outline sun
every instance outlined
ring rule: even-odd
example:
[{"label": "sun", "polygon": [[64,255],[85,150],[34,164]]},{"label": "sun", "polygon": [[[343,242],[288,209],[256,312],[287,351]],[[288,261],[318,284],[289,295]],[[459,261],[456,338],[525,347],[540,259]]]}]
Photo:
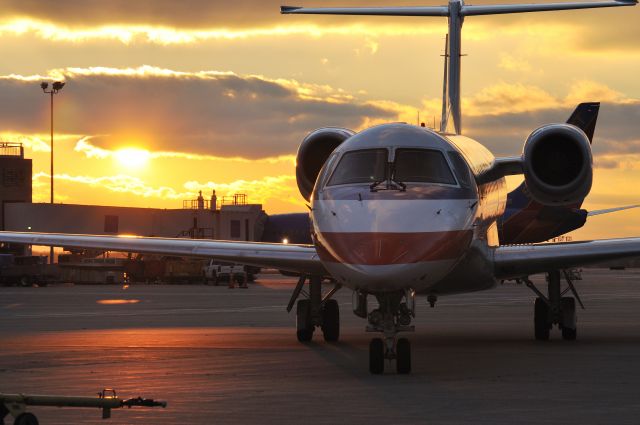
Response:
[{"label": "sun", "polygon": [[124,167],[131,169],[138,169],[142,168],[146,166],[151,156],[150,152],[144,149],[134,148],[123,148],[115,151],[114,156],[118,163]]}]

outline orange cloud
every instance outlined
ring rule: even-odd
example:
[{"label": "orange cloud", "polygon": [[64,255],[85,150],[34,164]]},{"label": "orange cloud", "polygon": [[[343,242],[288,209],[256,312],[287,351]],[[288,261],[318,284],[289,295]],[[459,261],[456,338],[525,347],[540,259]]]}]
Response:
[{"label": "orange cloud", "polygon": [[[176,202],[165,201],[178,201],[197,198],[199,191],[208,192],[215,189],[220,196],[238,193],[247,193],[252,203],[288,205],[288,209],[301,209],[304,205],[304,201],[298,191],[295,181],[295,177],[290,175],[274,176],[266,176],[260,179],[252,180],[241,180],[225,183],[188,181],[183,183],[181,187],[157,186],[152,186],[140,178],[123,174],[97,177],[82,175],[56,174],[55,179],[58,186],[73,185],[76,191],[82,187],[93,190],[93,194],[83,191],[86,195],[82,202],[103,204],[105,197],[100,190],[122,195],[126,195],[136,200],[129,205],[148,206],[148,198],[156,201],[154,205],[168,207],[175,206]],[[48,200],[48,192],[50,177],[48,173],[41,172],[33,174],[34,202],[44,202]],[[56,195],[57,202],[72,200],[69,196],[61,195],[59,189]],[[96,194],[95,188],[99,190]]]},{"label": "orange cloud", "polygon": [[[238,156],[232,157],[225,157],[210,155],[183,152],[163,151],[149,152],[148,158],[152,159],[161,158],[169,158],[190,160],[203,161],[216,161],[235,162],[245,164],[258,164],[262,163],[271,164],[286,163],[291,164],[295,164],[295,155],[284,155],[273,157],[267,157],[256,159],[249,159]],[[88,158],[96,158],[101,159],[112,158],[118,154],[118,150],[111,150],[98,147],[94,145],[90,142],[91,136],[85,136],[75,143],[74,151],[82,153]]]}]

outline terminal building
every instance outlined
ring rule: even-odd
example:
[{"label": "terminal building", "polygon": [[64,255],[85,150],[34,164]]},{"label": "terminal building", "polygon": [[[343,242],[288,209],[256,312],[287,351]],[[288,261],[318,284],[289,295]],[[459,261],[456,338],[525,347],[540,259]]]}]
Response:
[{"label": "terminal building", "polygon": [[247,204],[245,196],[236,195],[230,201],[211,203],[201,199],[182,203],[184,208],[174,209],[141,208],[89,205],[9,202],[4,205],[4,230],[29,232],[90,234],[97,235],[112,235],[125,234],[155,237],[213,239],[252,241],[261,240],[267,218],[261,204]]},{"label": "terminal building", "polygon": [[24,150],[21,144],[0,143],[0,230],[6,229],[4,212],[7,205],[22,204],[30,204],[32,201],[32,159],[24,159]]},{"label": "terminal building", "polygon": [[[246,193],[220,197],[214,192],[205,198],[201,192],[197,199],[183,201],[182,208],[168,209],[50,203],[32,203],[32,160],[24,158],[24,148],[19,144],[0,143],[0,183],[2,187],[0,194],[0,230],[10,231],[104,235],[134,235],[152,237],[255,241],[302,243],[310,243],[309,214],[285,214],[268,216],[260,204],[253,204],[248,201]],[[2,246],[2,250],[23,255],[22,247]]]}]

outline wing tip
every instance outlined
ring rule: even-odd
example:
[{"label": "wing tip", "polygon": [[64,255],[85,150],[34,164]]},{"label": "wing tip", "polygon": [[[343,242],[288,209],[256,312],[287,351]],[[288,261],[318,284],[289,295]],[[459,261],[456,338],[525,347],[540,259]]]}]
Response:
[{"label": "wing tip", "polygon": [[[302,9],[302,7],[294,6],[281,6],[280,9],[280,13],[283,14],[293,13],[298,10]],[[635,0],[629,0],[632,1],[637,1]]]}]

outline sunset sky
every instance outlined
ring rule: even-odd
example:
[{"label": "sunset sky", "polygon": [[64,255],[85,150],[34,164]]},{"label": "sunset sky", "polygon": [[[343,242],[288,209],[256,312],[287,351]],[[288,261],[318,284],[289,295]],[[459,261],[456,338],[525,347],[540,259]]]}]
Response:
[{"label": "sunset sky", "polygon": [[[446,18],[280,16],[278,2],[267,0],[56,0],[0,0],[0,141],[24,143],[27,156],[34,159],[34,202],[49,201],[49,100],[39,88],[39,82],[63,79],[68,84],[56,98],[56,202],[180,208],[183,201],[215,188],[220,196],[244,191],[252,202],[261,202],[268,214],[307,210],[295,184],[294,161],[297,145],[308,132],[321,126],[337,126],[360,130],[374,124],[392,121],[416,122],[417,114],[429,124],[439,116]],[[565,121],[578,102],[602,101],[601,113],[594,142],[595,166],[594,188],[584,207],[596,209],[640,203],[640,7],[619,8],[466,18],[463,33],[463,133],[484,143],[497,155],[518,155],[528,134],[541,124]],[[574,238],[640,236],[640,209],[592,219]],[[306,0],[292,3],[299,6],[438,5],[443,2]]]}]

